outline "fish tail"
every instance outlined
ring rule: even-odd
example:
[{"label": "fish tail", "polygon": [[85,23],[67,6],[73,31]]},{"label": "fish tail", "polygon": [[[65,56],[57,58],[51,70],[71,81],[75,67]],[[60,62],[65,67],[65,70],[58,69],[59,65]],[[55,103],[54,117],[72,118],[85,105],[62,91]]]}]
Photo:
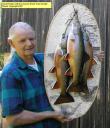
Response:
[{"label": "fish tail", "polygon": [[83,84],[81,88],[82,91],[80,91],[86,94],[89,94],[89,90],[87,84],[88,83],[84,84]]},{"label": "fish tail", "polygon": [[66,91],[69,92],[81,92],[81,88],[78,86],[70,86],[69,89],[68,87]]},{"label": "fish tail", "polygon": [[[87,85],[87,78],[82,74],[78,84],[82,93],[87,94],[89,94],[89,89]],[[92,75],[93,75],[91,71],[90,70],[91,74]]]},{"label": "fish tail", "polygon": [[69,94],[67,93],[64,95],[60,94],[60,95],[57,100],[56,100],[54,104],[56,105],[59,104],[67,103],[74,102],[74,98]]},{"label": "fish tail", "polygon": [[78,83],[74,83],[72,81],[68,87],[67,86],[66,92],[81,92],[81,88],[79,87]]},{"label": "fish tail", "polygon": [[78,82],[77,84],[75,83],[71,83],[68,87],[66,91],[67,92],[78,92],[76,93],[82,92],[86,94],[90,93],[89,92],[89,90],[86,82],[86,84],[82,83],[84,82]]}]

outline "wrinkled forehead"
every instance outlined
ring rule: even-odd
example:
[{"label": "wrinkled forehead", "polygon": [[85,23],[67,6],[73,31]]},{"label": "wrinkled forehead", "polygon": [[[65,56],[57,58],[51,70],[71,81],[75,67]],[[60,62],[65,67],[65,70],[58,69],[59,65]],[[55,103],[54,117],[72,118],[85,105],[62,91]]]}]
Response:
[{"label": "wrinkled forehead", "polygon": [[14,34],[13,39],[16,38],[29,37],[35,37],[35,32],[31,29],[27,28],[23,28],[19,27],[14,30]]}]

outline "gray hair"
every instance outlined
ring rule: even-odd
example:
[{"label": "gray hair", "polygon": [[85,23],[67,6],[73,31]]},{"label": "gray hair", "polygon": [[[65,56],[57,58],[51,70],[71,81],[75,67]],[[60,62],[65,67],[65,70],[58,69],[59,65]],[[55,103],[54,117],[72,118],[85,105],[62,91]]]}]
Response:
[{"label": "gray hair", "polygon": [[[15,31],[19,28],[25,29],[26,31],[31,30],[33,30],[31,31],[35,33],[33,29],[28,23],[24,22],[17,22],[11,26],[9,30],[9,35],[8,39],[13,39],[13,38],[15,35]],[[12,47],[11,46],[11,50],[10,55],[6,63],[7,65],[9,63],[13,55],[16,50]]]},{"label": "gray hair", "polygon": [[15,37],[15,31],[19,28],[27,30],[25,31],[32,30],[33,33],[35,33],[34,30],[28,23],[24,22],[17,22],[11,26],[9,30],[9,35],[8,39],[13,39],[14,35]]}]

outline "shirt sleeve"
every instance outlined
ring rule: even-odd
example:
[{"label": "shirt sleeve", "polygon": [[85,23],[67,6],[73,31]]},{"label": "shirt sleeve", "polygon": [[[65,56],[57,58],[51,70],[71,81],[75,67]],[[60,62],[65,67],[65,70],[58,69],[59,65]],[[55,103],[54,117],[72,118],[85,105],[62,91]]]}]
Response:
[{"label": "shirt sleeve", "polygon": [[22,91],[20,85],[21,87],[20,82],[20,81],[15,78],[12,74],[8,74],[10,75],[3,75],[1,78],[1,92],[2,96],[1,100],[2,106],[2,116],[5,117],[11,115],[13,115],[19,113],[23,110],[23,104]]}]

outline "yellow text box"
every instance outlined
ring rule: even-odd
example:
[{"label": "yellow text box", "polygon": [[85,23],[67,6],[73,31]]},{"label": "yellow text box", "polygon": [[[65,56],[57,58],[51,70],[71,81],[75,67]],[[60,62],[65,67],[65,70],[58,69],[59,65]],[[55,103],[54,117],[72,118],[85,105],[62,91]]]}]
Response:
[{"label": "yellow text box", "polygon": [[0,8],[52,8],[52,3],[50,2],[0,2]]}]

